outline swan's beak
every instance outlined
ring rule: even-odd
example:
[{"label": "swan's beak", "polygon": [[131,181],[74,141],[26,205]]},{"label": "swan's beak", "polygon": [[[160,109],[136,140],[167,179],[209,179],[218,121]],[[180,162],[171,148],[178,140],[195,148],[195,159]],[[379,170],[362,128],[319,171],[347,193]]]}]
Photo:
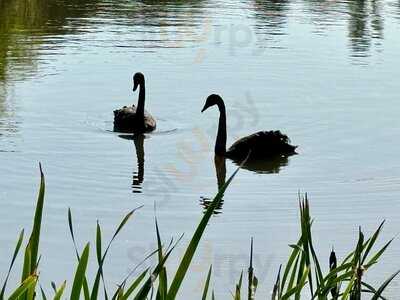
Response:
[{"label": "swan's beak", "polygon": [[134,83],[133,91],[137,91],[136,90],[138,86],[138,84],[136,80]]}]

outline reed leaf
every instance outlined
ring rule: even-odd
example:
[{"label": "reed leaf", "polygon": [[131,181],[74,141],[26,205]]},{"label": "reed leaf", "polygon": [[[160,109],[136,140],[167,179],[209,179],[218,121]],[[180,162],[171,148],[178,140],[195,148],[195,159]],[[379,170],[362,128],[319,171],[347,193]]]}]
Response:
[{"label": "reed leaf", "polygon": [[22,229],[19,235],[19,237],[17,241],[9,267],[7,274],[0,293],[0,300],[3,300],[6,288],[7,283],[9,279],[9,277],[17,256],[21,247],[23,240],[24,234],[24,230]]},{"label": "reed leaf", "polygon": [[64,281],[60,287],[59,290],[58,288],[53,299],[54,300],[61,300],[61,298],[64,292],[66,285],[66,281]]},{"label": "reed leaf", "polygon": [[212,265],[210,265],[210,266],[207,277],[203,291],[202,296],[202,300],[206,300],[208,292],[209,286],[212,270]]},{"label": "reed leaf", "polygon": [[8,300],[16,300],[20,298],[21,296],[26,295],[27,291],[32,287],[35,286],[38,278],[36,275],[29,275],[13,293],[9,296]]},{"label": "reed leaf", "polygon": [[[163,266],[160,272],[159,277],[159,284],[157,294],[157,300],[164,300],[167,298],[168,288],[167,277],[166,268]],[[163,254],[161,238],[157,221],[157,219],[155,219],[155,226],[157,239],[158,251],[158,257],[160,263],[163,259]]]},{"label": "reed leaf", "polygon": [[[120,223],[115,231],[104,252],[101,256],[101,230],[98,224],[97,234],[96,245],[98,261],[98,269],[96,275],[95,280],[90,297],[91,300],[96,300],[98,296],[99,284],[101,278],[103,282],[104,298],[108,299],[103,272],[103,268],[104,262],[112,243],[116,237],[125,225],[133,215],[135,211],[141,208],[141,206],[132,210],[127,214],[124,217]],[[100,261],[99,259],[100,255],[101,257]]]},{"label": "reed leaf", "polygon": [[147,269],[141,273],[126,290],[126,292],[121,296],[121,300],[127,300],[139,285],[141,281],[142,281],[149,270],[150,269]]},{"label": "reed leaf", "polygon": [[47,300],[47,297],[42,287],[40,287],[41,295],[42,296],[42,300]]},{"label": "reed leaf", "polygon": [[31,264],[30,269],[31,274],[36,268],[38,259],[38,252],[40,237],[42,219],[44,203],[45,189],[45,178],[43,173],[41,164],[39,164],[40,176],[40,185],[38,197],[37,201],[32,232],[29,240],[30,246],[31,255],[30,260]]},{"label": "reed leaf", "polygon": [[372,300],[378,300],[381,296],[381,295],[386,288],[390,283],[400,272],[400,270],[394,273],[386,280],[382,283],[382,284],[377,290],[374,295],[371,299]]},{"label": "reed leaf", "polygon": [[240,300],[241,298],[241,290],[243,275],[243,270],[240,275],[239,281],[236,285],[234,297],[234,300]]},{"label": "reed leaf", "polygon": [[79,300],[83,284],[85,278],[86,270],[88,264],[89,254],[89,243],[87,243],[83,251],[76,270],[72,287],[70,299],[73,300]]}]

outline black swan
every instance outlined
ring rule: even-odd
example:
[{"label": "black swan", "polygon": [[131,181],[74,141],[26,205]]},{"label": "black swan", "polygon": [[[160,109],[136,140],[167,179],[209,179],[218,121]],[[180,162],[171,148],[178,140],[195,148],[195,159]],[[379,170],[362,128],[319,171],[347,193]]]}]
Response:
[{"label": "black swan", "polygon": [[155,130],[156,126],[156,122],[154,118],[144,109],[145,103],[145,79],[142,73],[139,72],[134,75],[133,80],[134,84],[133,91],[137,91],[136,90],[139,85],[139,94],[137,107],[133,106],[125,106],[122,108],[114,111],[114,132],[135,133],[146,133]]},{"label": "black swan", "polygon": [[245,160],[249,155],[249,159],[263,159],[281,155],[289,156],[297,153],[295,151],[297,146],[290,145],[290,139],[279,131],[261,131],[242,138],[237,141],[227,150],[226,149],[227,132],[226,125],[226,113],[224,101],[219,95],[213,94],[208,97],[204,106],[201,112],[203,112],[210,107],[216,105],[218,106],[220,113],[218,129],[215,147],[215,154],[218,155],[224,156],[233,160]]}]

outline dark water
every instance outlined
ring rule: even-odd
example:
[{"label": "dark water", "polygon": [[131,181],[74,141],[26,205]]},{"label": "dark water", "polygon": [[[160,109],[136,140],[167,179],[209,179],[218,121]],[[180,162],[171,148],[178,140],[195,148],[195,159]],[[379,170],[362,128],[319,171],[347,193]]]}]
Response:
[{"label": "dark water", "polygon": [[[1,271],[5,271],[20,227],[29,228],[38,184],[38,160],[43,163],[48,185],[42,252],[42,285],[49,286],[50,280],[60,281],[72,276],[74,257],[72,244],[68,237],[67,208],[72,207],[80,245],[94,236],[96,220],[100,219],[106,235],[110,236],[122,215],[131,209],[145,204],[114,246],[106,272],[111,286],[120,281],[145,253],[155,247],[154,224],[154,206],[165,240],[186,233],[184,240],[171,262],[171,267],[178,261],[180,252],[192,233],[209,199],[216,193],[218,184],[235,170],[236,165],[229,161],[214,160],[213,147],[218,116],[216,109],[200,115],[207,94],[220,93],[225,100],[228,111],[228,141],[262,129],[280,129],[291,137],[293,143],[299,145],[299,155],[263,166],[251,166],[241,171],[225,195],[223,205],[209,226],[181,298],[198,293],[210,263],[214,264],[217,297],[228,296],[241,270],[247,267],[248,244],[251,236],[255,237],[256,271],[260,280],[259,295],[268,295],[279,264],[287,257],[289,243],[296,241],[298,232],[297,193],[308,191],[315,220],[315,236],[319,249],[328,257],[332,244],[340,256],[354,245],[358,225],[363,225],[366,232],[372,232],[383,218],[387,220],[384,239],[397,235],[399,226],[400,162],[398,83],[400,64],[400,3],[396,1],[162,1],[67,1],[0,1],[0,184]],[[158,130],[144,139],[131,139],[112,132],[112,110],[136,101],[137,95],[132,93],[132,74],[137,71],[143,72],[147,79],[147,108],[158,120]],[[370,279],[377,283],[399,267],[399,244],[396,240]],[[390,295],[399,295],[398,281],[391,286]]]}]

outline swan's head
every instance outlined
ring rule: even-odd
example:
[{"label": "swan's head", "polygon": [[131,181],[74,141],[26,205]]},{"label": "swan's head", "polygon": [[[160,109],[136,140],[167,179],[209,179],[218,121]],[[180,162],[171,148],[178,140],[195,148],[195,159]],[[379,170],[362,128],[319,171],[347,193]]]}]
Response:
[{"label": "swan's head", "polygon": [[222,98],[218,95],[216,94],[212,94],[207,97],[206,102],[201,112],[203,112],[209,108],[210,107],[216,105],[222,104],[223,102]]},{"label": "swan's head", "polygon": [[134,86],[133,87],[133,91],[137,91],[136,90],[138,86],[139,85],[143,83],[144,83],[144,75],[142,73],[138,72],[134,74],[133,78],[133,82]]}]

